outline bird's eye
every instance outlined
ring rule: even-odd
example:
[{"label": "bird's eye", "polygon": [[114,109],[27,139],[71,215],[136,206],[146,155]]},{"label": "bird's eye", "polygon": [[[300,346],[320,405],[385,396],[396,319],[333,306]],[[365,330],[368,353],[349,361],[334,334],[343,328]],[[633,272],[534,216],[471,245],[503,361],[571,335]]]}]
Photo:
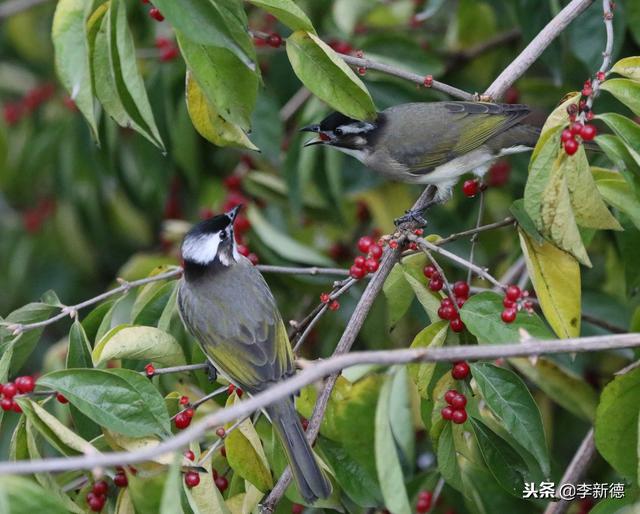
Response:
[{"label": "bird's eye", "polygon": [[228,235],[226,231],[222,231],[220,234],[220,238],[221,240],[225,240],[228,236]]},{"label": "bird's eye", "polygon": [[343,130],[340,128],[336,128],[334,132],[336,136],[343,136],[344,134]]}]

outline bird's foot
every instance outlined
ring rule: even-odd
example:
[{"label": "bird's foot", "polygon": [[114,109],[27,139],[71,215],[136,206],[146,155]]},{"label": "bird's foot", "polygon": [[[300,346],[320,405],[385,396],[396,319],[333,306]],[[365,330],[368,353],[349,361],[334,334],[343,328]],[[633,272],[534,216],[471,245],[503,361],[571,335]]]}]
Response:
[{"label": "bird's foot", "polygon": [[213,383],[217,381],[218,375],[217,369],[214,366],[210,361],[207,361],[207,369],[206,367],[208,380]]},{"label": "bird's foot", "polygon": [[426,227],[427,223],[426,219],[423,217],[424,209],[420,209],[416,210],[409,210],[402,216],[394,220],[395,227],[399,227],[406,223],[414,223],[418,225],[416,228]]}]

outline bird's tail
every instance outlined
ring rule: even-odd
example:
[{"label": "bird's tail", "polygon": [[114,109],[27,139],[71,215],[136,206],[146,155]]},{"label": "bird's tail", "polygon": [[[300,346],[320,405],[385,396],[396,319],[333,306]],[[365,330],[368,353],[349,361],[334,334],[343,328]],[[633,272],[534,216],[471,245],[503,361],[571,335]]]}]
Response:
[{"label": "bird's tail", "polygon": [[294,406],[293,400],[287,399],[278,402],[267,408],[266,410],[281,441],[291,467],[292,473],[298,488],[299,492],[306,502],[311,504],[319,498],[327,498],[331,493],[331,485],[329,481],[321,470],[311,447],[306,438]]}]

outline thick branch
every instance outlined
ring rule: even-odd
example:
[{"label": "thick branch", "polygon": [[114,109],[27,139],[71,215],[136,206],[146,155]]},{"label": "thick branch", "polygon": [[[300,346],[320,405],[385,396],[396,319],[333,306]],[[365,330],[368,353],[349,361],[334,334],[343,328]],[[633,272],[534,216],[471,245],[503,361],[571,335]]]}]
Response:
[{"label": "thick branch", "polygon": [[501,345],[470,345],[433,348],[391,350],[383,351],[355,352],[339,355],[308,365],[296,375],[251,398],[210,414],[188,428],[154,447],[131,452],[113,452],[70,457],[0,463],[0,474],[24,474],[84,469],[131,464],[147,461],[164,454],[181,450],[192,441],[200,439],[211,429],[239,419],[295,393],[305,386],[348,367],[364,364],[388,365],[421,362],[452,362],[464,360],[491,360],[499,358],[525,357],[535,355],[563,353],[578,353],[640,347],[640,332],[631,334],[598,336],[558,340],[546,340],[530,339],[525,342]]},{"label": "thick branch", "polygon": [[493,100],[499,100],[510,86],[521,76],[522,76],[559,34],[577,17],[587,8],[592,4],[594,0],[573,0],[563,9],[547,24],[512,63],[507,67],[489,87],[483,95]]}]

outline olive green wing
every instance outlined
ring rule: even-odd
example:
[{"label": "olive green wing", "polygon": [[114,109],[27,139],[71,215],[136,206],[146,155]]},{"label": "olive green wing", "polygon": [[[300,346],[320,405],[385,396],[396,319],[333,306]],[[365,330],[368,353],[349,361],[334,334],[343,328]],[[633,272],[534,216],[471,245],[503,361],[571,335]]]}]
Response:
[{"label": "olive green wing", "polygon": [[[415,174],[426,174],[438,167],[460,156],[479,148],[492,138],[502,133],[515,125],[530,112],[527,106],[521,105],[499,104],[475,102],[444,102],[440,108],[440,119],[432,120],[438,128],[437,132],[430,131],[432,135],[423,147],[427,149],[425,154],[423,148],[414,152],[409,151],[409,163],[408,170]],[[405,162],[407,159],[406,147],[403,151]]]}]

